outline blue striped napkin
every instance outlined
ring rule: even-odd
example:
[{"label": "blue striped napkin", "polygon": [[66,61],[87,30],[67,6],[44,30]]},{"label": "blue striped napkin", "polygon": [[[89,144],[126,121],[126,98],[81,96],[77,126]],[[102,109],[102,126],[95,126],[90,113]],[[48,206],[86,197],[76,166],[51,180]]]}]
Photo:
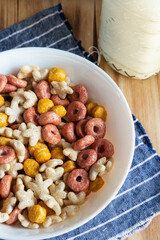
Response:
[{"label": "blue striped napkin", "polygon": [[[98,215],[93,219],[84,225],[68,233],[51,239],[55,240],[70,239],[84,240],[89,239],[113,240],[125,238],[137,231],[141,230],[149,224],[153,217],[159,213],[160,209],[160,159],[152,145],[140,122],[133,116],[136,135],[136,144],[133,162],[127,178],[122,188],[112,202]],[[9,49],[23,47],[53,47],[71,52],[87,58],[94,63],[94,58],[84,50],[80,43],[73,36],[71,27],[67,20],[64,17],[61,5],[60,4],[56,6],[45,10],[37,14],[0,32],[0,51],[4,51]]]}]

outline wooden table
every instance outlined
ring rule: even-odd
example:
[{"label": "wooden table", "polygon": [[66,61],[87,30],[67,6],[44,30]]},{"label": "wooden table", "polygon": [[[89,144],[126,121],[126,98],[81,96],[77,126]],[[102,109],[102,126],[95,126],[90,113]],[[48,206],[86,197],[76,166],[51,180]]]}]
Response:
[{"label": "wooden table", "polygon": [[[97,42],[100,22],[101,0],[60,0],[62,1],[56,0],[0,0],[0,30],[1,30],[15,23],[31,16],[37,12],[55,5],[60,2],[62,3],[64,13],[71,24],[73,28],[73,32],[77,40],[81,40],[83,47],[87,50],[91,46],[97,46]],[[107,65],[107,64],[102,57],[100,67],[108,73],[120,88],[124,94],[132,111],[141,122],[143,125],[159,155],[160,153],[160,100],[160,74],[152,77],[146,80],[132,80],[117,73]],[[129,240],[156,240],[160,239],[160,232],[159,228],[160,222],[160,216],[156,216],[146,229],[127,238]]]}]

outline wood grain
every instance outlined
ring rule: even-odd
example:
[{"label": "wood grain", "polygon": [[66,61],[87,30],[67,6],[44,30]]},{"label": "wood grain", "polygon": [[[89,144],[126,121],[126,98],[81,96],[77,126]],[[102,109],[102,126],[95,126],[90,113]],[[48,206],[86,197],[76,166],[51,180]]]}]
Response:
[{"label": "wood grain", "polygon": [[[101,0],[60,0],[62,1],[56,0],[0,0],[0,30],[1,30],[15,23],[33,15],[37,12],[53,6],[61,2],[63,7],[64,13],[71,24],[73,28],[73,32],[76,39],[81,41],[86,50],[92,45],[97,46],[98,44],[98,35],[100,23]],[[108,66],[103,57],[102,56],[100,67],[109,74],[125,95],[132,112],[141,121],[153,144],[159,155],[160,153],[160,105],[160,74],[152,77],[146,80],[134,80],[120,75]],[[159,228],[160,224],[160,216],[156,216],[146,229],[127,238],[127,240],[156,240],[160,239],[160,232]]]}]

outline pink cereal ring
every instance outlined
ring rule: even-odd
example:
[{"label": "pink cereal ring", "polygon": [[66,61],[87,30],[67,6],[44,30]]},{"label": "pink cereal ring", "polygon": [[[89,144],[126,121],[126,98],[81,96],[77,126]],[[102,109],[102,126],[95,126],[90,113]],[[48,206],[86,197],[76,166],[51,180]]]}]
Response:
[{"label": "pink cereal ring", "polygon": [[86,135],[85,130],[85,126],[88,121],[88,119],[84,119],[82,120],[81,120],[77,123],[76,128],[76,132],[79,138],[81,138],[85,136]]},{"label": "pink cereal ring", "polygon": [[31,107],[26,110],[25,111],[23,115],[23,116],[25,123],[29,123],[30,122],[36,125],[38,125],[39,114],[37,112],[35,107]]},{"label": "pink cereal ring", "polygon": [[41,99],[46,99],[44,98],[50,99],[51,95],[50,92],[50,88],[48,82],[43,80],[44,81],[39,82],[36,87],[35,90],[35,92],[38,98]]},{"label": "pink cereal ring", "polygon": [[9,218],[6,222],[6,224],[10,225],[17,221],[18,219],[18,214],[19,214],[23,211],[19,209],[18,209],[17,205],[14,210],[13,210],[9,216]]},{"label": "pink cereal ring", "polygon": [[90,135],[86,135],[86,136],[78,140],[73,144],[73,148],[74,150],[79,151],[88,147],[95,141],[95,138],[94,137]]},{"label": "pink cereal ring", "polygon": [[91,148],[95,150],[97,152],[98,158],[98,159],[104,157],[108,158],[107,159],[111,158],[114,153],[114,148],[113,144],[106,139],[100,139],[102,138],[98,139],[93,143],[93,144]]},{"label": "pink cereal ring", "polygon": [[52,95],[51,100],[53,101],[54,105],[61,105],[65,107],[67,107],[69,104],[70,103],[68,99],[67,98],[63,99],[62,99],[57,95]]},{"label": "pink cereal ring", "polygon": [[86,108],[84,104],[82,102],[78,101],[74,101],[68,105],[67,110],[67,114],[68,118],[72,121],[78,121],[84,119],[86,115]]},{"label": "pink cereal ring", "polygon": [[80,168],[84,168],[89,167],[95,163],[97,159],[97,154],[95,150],[91,149],[88,149],[84,150],[80,152],[79,153],[77,159],[77,163]]},{"label": "pink cereal ring", "polygon": [[76,135],[75,134],[75,124],[72,122],[68,123],[66,123],[63,128],[62,130],[62,134],[64,138],[67,142],[72,143],[76,141],[77,139]]},{"label": "pink cereal ring", "polygon": [[94,118],[90,119],[86,124],[85,127],[85,131],[87,135],[92,135],[95,139],[102,138],[105,136],[106,130],[106,126],[104,121],[100,118]]},{"label": "pink cereal ring", "polygon": [[16,158],[16,155],[14,149],[8,146],[0,146],[0,164],[6,164],[12,161]]},{"label": "pink cereal ring", "polygon": [[57,128],[57,127],[52,124],[48,124],[44,126],[43,125],[42,132],[42,136],[45,141],[52,144],[56,144],[60,142],[61,140],[61,136]]},{"label": "pink cereal ring", "polygon": [[83,85],[79,84],[71,88],[73,89],[73,93],[69,95],[68,94],[68,98],[71,102],[75,101],[79,101],[83,103],[84,105],[88,100],[88,90]]},{"label": "pink cereal ring", "polygon": [[7,83],[7,79],[5,75],[1,74],[0,75],[0,92],[2,92],[2,91],[5,87]]},{"label": "pink cereal ring", "polygon": [[11,126],[9,127],[13,130],[18,129],[20,125],[20,123],[16,124],[9,125]]},{"label": "pink cereal ring", "polygon": [[52,111],[47,112],[43,113],[42,113],[39,118],[39,120],[38,120],[40,125],[52,124],[57,125],[61,123],[61,117],[59,115]]},{"label": "pink cereal ring", "polygon": [[27,81],[20,79],[13,75],[7,75],[7,79],[9,83],[18,87],[23,88],[27,86]]},{"label": "pink cereal ring", "polygon": [[10,175],[6,175],[1,179],[0,186],[0,194],[3,199],[7,198],[10,192],[12,180],[12,176]]},{"label": "pink cereal ring", "polygon": [[90,182],[87,171],[83,169],[74,169],[73,171],[69,173],[67,180],[67,183],[68,185],[73,191],[78,192],[83,191],[88,188]]},{"label": "pink cereal ring", "polygon": [[17,87],[13,85],[9,84],[6,84],[3,90],[1,91],[2,93],[13,92],[17,91]]}]

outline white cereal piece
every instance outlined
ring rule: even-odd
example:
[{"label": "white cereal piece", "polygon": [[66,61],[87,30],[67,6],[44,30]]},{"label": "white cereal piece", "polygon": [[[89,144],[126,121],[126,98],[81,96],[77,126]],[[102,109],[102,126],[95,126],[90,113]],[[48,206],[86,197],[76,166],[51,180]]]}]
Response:
[{"label": "white cereal piece", "polygon": [[19,161],[19,162],[23,162],[25,157],[25,148],[24,144],[20,141],[18,140],[12,139],[9,143],[11,147],[13,147],[16,153],[17,157]]},{"label": "white cereal piece", "polygon": [[34,71],[38,71],[41,69],[37,66],[33,66],[25,65],[21,67],[19,73],[18,71],[17,77],[21,79],[31,78],[32,76],[32,72]]},{"label": "white cereal piece", "polygon": [[40,196],[41,195],[49,194],[48,186],[49,187],[54,182],[50,179],[43,180],[42,176],[40,175],[42,174],[38,174],[35,176],[35,180],[31,181],[33,179],[29,178],[28,179],[27,181],[25,177],[24,180],[24,181],[27,188],[32,190],[36,198],[38,199]]},{"label": "white cereal piece", "polygon": [[21,105],[20,107],[18,101],[14,101],[12,100],[10,107],[6,107],[5,110],[5,112],[8,116],[8,123],[10,123],[10,124],[16,121],[19,123],[20,123],[24,120],[23,119],[21,115],[23,114],[24,110],[24,109]]},{"label": "white cereal piece", "polygon": [[16,196],[19,201],[18,208],[20,209],[24,209],[28,207],[30,207],[36,204],[37,203],[37,199],[35,198],[33,193],[31,189],[26,190],[28,191],[20,190],[19,189],[16,193]]},{"label": "white cereal piece", "polygon": [[101,176],[104,175],[106,169],[105,164],[107,162],[106,157],[102,157],[104,158],[99,159],[97,162],[92,165],[89,171],[89,177],[91,181],[94,181],[95,180],[97,176]]},{"label": "white cereal piece", "polygon": [[30,91],[25,91],[23,97],[24,95],[24,97],[26,100],[23,105],[24,108],[27,109],[28,109],[28,108],[33,106],[37,103],[38,99],[36,95],[33,91],[29,90]]},{"label": "white cereal piece", "polygon": [[64,168],[63,167],[59,167],[54,169],[50,167],[47,167],[45,171],[47,178],[52,180],[52,182],[54,182],[62,177],[64,172]]},{"label": "white cereal piece", "polygon": [[106,166],[106,169],[108,173],[112,168],[113,166],[113,158],[112,158],[108,160],[105,166]]},{"label": "white cereal piece", "polygon": [[49,168],[54,168],[58,166],[58,165],[62,165],[63,163],[64,162],[60,159],[51,159],[46,162],[47,163],[42,164],[39,170],[41,172],[43,172],[47,169],[45,168],[51,167]]},{"label": "white cereal piece", "polygon": [[63,221],[68,217],[70,217],[76,215],[76,214],[79,210],[79,206],[77,205],[71,205],[64,207],[62,210],[62,212],[60,216],[61,217]]},{"label": "white cereal piece", "polygon": [[4,177],[5,176],[5,172],[7,172],[10,168],[10,164],[0,164],[0,179]]},{"label": "white cereal piece", "polygon": [[4,201],[3,199],[3,206],[1,210],[0,211],[4,213],[10,214],[13,210],[14,206],[15,208],[16,202],[16,198],[11,191],[9,195]]},{"label": "white cereal piece", "polygon": [[0,112],[3,112],[4,114],[6,107],[9,107],[10,106],[10,102],[6,101],[5,100],[5,104],[1,107],[0,108]]},{"label": "white cereal piece", "polygon": [[27,215],[27,211],[23,211],[23,213],[22,214],[18,214],[18,219],[23,227],[33,229],[38,229],[39,228],[39,224],[34,223],[30,222]]},{"label": "white cereal piece", "polygon": [[51,89],[51,93],[53,94],[57,94],[60,98],[65,99],[67,95],[67,94],[71,94],[73,93],[73,89],[69,87],[66,81],[56,82],[58,81],[52,81],[51,84],[53,88]]},{"label": "white cereal piece", "polygon": [[79,205],[83,203],[84,203],[86,196],[85,192],[80,192],[77,194],[73,192],[69,192],[67,196],[68,198],[68,200],[64,200],[65,205],[73,205],[71,204],[75,205]]},{"label": "white cereal piece", "polygon": [[18,170],[24,169],[23,168],[23,164],[17,162],[16,158],[15,160],[14,160],[9,163],[10,167],[8,171],[6,172],[14,178],[16,178],[18,174]]},{"label": "white cereal piece", "polygon": [[61,208],[59,204],[55,199],[55,198],[48,194],[40,194],[40,199],[50,208],[55,211],[55,212],[58,217],[61,213]]},{"label": "white cereal piece", "polygon": [[65,190],[67,190],[68,192],[69,188],[67,184],[67,181],[69,173],[70,172],[66,172],[63,176],[63,181],[65,184]]},{"label": "white cereal piece", "polygon": [[41,70],[34,70],[32,73],[32,75],[35,81],[38,82],[42,80],[47,80],[48,76],[49,69],[48,71],[48,69],[45,69]]},{"label": "white cereal piece", "polygon": [[65,187],[65,183],[61,181],[56,185],[57,184],[52,184],[49,188],[51,194],[59,204],[61,207],[63,204],[63,199],[65,199],[67,195],[66,191],[64,191]]},{"label": "white cereal piece", "polygon": [[43,223],[43,227],[47,228],[52,225],[58,223],[62,221],[62,218],[60,216],[52,215],[51,216],[47,216],[44,222]]},{"label": "white cereal piece", "polygon": [[7,127],[0,127],[0,135],[5,137],[12,138],[13,136],[13,130],[11,128]]},{"label": "white cereal piece", "polygon": [[38,141],[42,141],[41,126],[36,126],[32,123],[28,123],[27,125],[27,129],[22,132],[22,136],[25,137],[29,138],[29,142],[30,146],[34,146],[36,145]]},{"label": "white cereal piece", "polygon": [[23,182],[21,178],[19,178],[19,175],[17,179],[16,178],[15,192],[15,193],[20,190],[23,191],[24,191],[24,186]]},{"label": "white cereal piece", "polygon": [[27,127],[26,125],[23,121],[18,128],[18,129],[13,130],[13,137],[15,138],[24,144],[28,144],[28,140],[29,142],[28,138],[27,138],[22,135],[23,131],[24,131],[28,128]]},{"label": "white cereal piece", "polygon": [[65,122],[61,122],[58,126],[57,124],[57,128],[60,130],[64,128],[62,127],[64,127],[66,123]]},{"label": "white cereal piece", "polygon": [[9,215],[6,213],[4,213],[0,212],[0,223],[6,222],[9,218]]},{"label": "white cereal piece", "polygon": [[63,153],[64,155],[69,157],[69,159],[73,160],[71,161],[76,161],[77,159],[77,158],[79,151],[75,151],[74,149],[69,147],[70,148],[65,148],[63,151]]}]

